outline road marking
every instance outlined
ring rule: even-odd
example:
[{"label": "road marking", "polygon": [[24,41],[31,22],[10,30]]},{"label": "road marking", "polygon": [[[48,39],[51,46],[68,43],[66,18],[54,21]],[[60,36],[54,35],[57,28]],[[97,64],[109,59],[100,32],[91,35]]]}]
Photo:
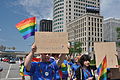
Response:
[{"label": "road marking", "polygon": [[12,80],[15,79],[23,79],[21,78],[7,78]]},{"label": "road marking", "polygon": [[[21,80],[23,78],[7,78],[7,79],[7,80],[11,79],[9,80],[13,79],[12,80],[16,79],[20,79]],[[0,80],[5,80],[6,78],[2,78]]]},{"label": "road marking", "polygon": [[6,80],[7,79],[10,72],[11,67],[11,63],[10,65],[6,76]]}]

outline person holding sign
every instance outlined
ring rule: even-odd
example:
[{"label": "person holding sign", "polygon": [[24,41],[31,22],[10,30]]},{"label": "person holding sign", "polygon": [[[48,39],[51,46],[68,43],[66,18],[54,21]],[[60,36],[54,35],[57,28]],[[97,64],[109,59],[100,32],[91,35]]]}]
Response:
[{"label": "person holding sign", "polygon": [[65,54],[61,54],[60,59],[59,58],[58,62],[50,62],[50,55],[48,54],[40,54],[43,56],[41,57],[42,61],[40,62],[31,62],[33,56],[37,49],[36,45],[34,43],[32,46],[32,50],[31,51],[26,58],[24,63],[25,69],[24,70],[25,74],[27,74],[31,76],[32,78],[32,80],[56,80],[56,76],[55,75],[58,70],[59,67],[65,58]]},{"label": "person holding sign", "polygon": [[76,80],[95,80],[90,67],[90,57],[89,56],[84,54],[84,55],[81,56],[79,61],[78,62],[80,63],[80,67],[76,69],[78,70],[75,71],[76,76]]}]

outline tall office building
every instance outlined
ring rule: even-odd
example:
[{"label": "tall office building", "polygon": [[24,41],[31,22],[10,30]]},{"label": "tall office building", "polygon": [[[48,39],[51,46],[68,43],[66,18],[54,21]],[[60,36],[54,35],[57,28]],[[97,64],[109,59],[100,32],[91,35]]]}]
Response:
[{"label": "tall office building", "polygon": [[50,20],[42,19],[40,22],[40,26],[39,31],[42,32],[52,32],[52,20]]},{"label": "tall office building", "polygon": [[72,21],[65,26],[67,26],[68,38],[70,42],[79,41],[83,43],[82,46],[83,52],[90,52],[94,51],[94,42],[102,42],[103,40],[103,16],[88,14],[84,14],[86,15],[83,15],[77,19]]},{"label": "tall office building", "polygon": [[116,42],[117,40],[117,28],[120,28],[120,19],[112,18],[108,18],[110,19],[105,19],[103,23],[103,31],[104,37],[104,41],[112,41]]},{"label": "tall office building", "polygon": [[78,18],[84,14],[88,13],[91,14],[91,13],[97,15],[101,14],[100,13],[100,1],[98,0],[53,0],[54,5],[53,8],[53,32],[65,32],[67,31],[66,26],[66,24],[72,21],[73,20]]}]

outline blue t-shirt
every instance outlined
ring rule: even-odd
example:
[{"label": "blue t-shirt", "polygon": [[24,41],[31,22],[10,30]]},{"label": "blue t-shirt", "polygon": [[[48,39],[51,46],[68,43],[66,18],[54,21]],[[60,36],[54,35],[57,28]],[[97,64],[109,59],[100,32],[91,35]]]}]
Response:
[{"label": "blue t-shirt", "polygon": [[92,73],[88,70],[87,69],[83,69],[84,79],[85,80],[89,78],[89,77],[93,77]]},{"label": "blue t-shirt", "polygon": [[73,64],[71,67],[72,70],[74,71],[78,70],[76,69],[80,67],[81,66],[77,64]]},{"label": "blue t-shirt", "polygon": [[[62,78],[67,78],[68,76],[68,69],[67,71],[68,67],[67,68],[68,61],[66,60],[65,59],[61,65],[60,70],[62,71]],[[64,65],[63,67],[62,65],[63,63]]]},{"label": "blue t-shirt", "polygon": [[73,80],[76,76],[75,71],[81,66],[77,64],[73,64],[71,67],[71,68],[73,72]]},{"label": "blue t-shirt", "polygon": [[58,67],[56,63],[56,62],[49,63],[47,62],[32,62],[31,64],[31,68],[29,72],[26,71],[26,69],[24,69],[24,73],[31,76],[32,78],[32,80],[51,80],[56,78],[56,74],[55,76],[56,72],[57,70],[58,72]]}]

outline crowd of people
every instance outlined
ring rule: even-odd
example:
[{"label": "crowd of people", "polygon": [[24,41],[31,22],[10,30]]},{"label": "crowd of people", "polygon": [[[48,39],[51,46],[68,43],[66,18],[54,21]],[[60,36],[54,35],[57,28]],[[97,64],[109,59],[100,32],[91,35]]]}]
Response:
[{"label": "crowd of people", "polygon": [[35,44],[32,45],[32,50],[30,52],[26,57],[24,61],[24,75],[29,75],[31,79],[32,80],[94,80],[94,76],[93,71],[90,67],[90,58],[89,56],[84,54],[85,55],[79,55],[73,58],[70,56],[65,55],[67,54],[40,54],[41,58],[41,61],[39,62],[33,62],[32,59],[34,55],[35,51],[36,53],[37,48]]}]

